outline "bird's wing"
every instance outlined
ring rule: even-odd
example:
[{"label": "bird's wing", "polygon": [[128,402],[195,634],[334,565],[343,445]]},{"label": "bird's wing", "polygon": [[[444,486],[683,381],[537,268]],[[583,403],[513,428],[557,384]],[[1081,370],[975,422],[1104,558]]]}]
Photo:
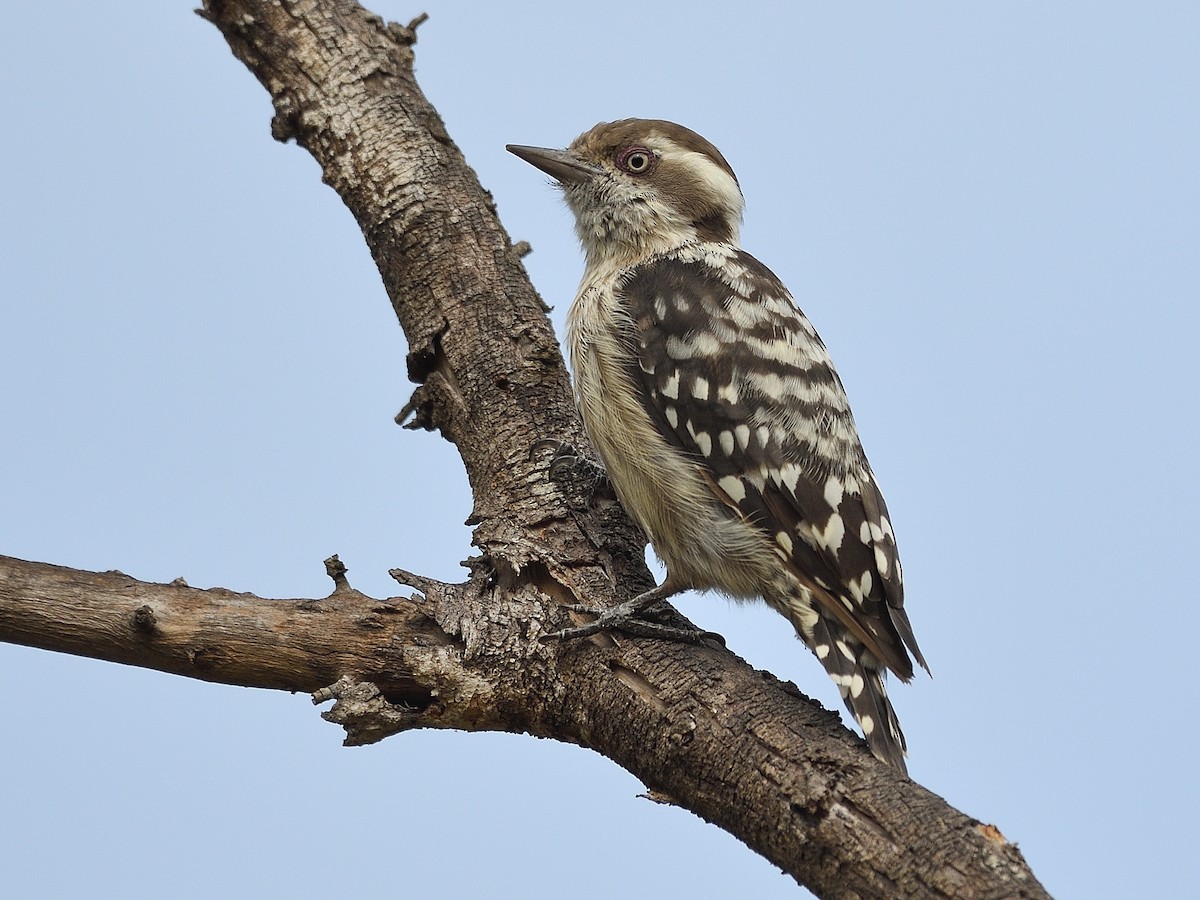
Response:
[{"label": "bird's wing", "polygon": [[840,621],[903,680],[912,676],[912,665],[904,646],[925,666],[903,608],[902,572],[886,507],[861,447],[843,386],[818,335],[777,277],[750,255],[727,246],[699,244],[643,262],[629,272],[620,289],[632,319],[630,339],[635,343],[631,373],[642,403],[663,434],[690,455],[718,498],[773,539],[781,556],[817,599],[822,611]]}]

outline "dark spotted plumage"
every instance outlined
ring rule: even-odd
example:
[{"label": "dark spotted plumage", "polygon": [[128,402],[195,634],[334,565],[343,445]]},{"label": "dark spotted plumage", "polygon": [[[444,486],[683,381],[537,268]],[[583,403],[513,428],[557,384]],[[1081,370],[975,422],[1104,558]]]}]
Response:
[{"label": "dark spotted plumage", "polygon": [[[728,507],[769,537],[813,598],[818,621],[805,628],[802,614],[795,622],[842,689],[853,712],[858,698],[848,695],[856,667],[836,646],[839,641],[861,647],[905,681],[914,673],[907,649],[924,665],[903,606],[902,574],[886,508],[859,442],[843,387],[816,332],[775,275],[743,250],[711,250],[697,244],[661,254],[630,269],[618,287],[630,319],[628,372],[644,408],[660,431],[690,457]],[[874,723],[892,731],[901,750],[904,740],[880,685],[863,686],[874,712]],[[766,589],[766,600],[789,616],[794,596]],[[773,352],[746,353],[746,342],[758,340]]]},{"label": "dark spotted plumage", "polygon": [[587,256],[587,268],[568,317],[568,341],[583,421],[621,502],[646,533],[668,570],[664,584],[563,635],[591,634],[604,628],[638,628],[637,634],[654,634],[633,620],[648,604],[686,588],[715,589],[742,600],[760,597],[787,617],[833,679],[876,755],[904,771],[905,740],[882,683],[886,668],[905,681],[913,676],[913,659],[925,665],[903,607],[902,571],[887,510],[859,441],[845,392],[819,336],[775,275],[737,245],[743,201],[737,180],[727,161],[710,142],[682,126],[660,120],[629,119],[595,126],[562,151],[516,145],[509,149],[559,180]]}]

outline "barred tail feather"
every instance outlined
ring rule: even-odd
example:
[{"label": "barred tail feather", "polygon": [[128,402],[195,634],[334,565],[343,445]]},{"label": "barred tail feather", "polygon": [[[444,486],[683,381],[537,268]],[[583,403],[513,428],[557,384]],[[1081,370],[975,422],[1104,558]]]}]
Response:
[{"label": "barred tail feather", "polygon": [[[845,697],[845,703],[860,724],[870,748],[876,757],[890,764],[901,772],[907,774],[905,761],[906,743],[896,715],[887,695],[883,680],[885,670],[865,668],[860,669],[863,677],[863,690],[857,698],[851,693]],[[872,726],[868,731],[868,720]]]},{"label": "barred tail feather", "polygon": [[[838,623],[819,615],[811,630],[812,648],[837,686],[847,707],[858,723],[873,754],[906,775],[906,743],[894,710],[888,698],[883,679],[886,670],[878,666],[869,665],[869,652]],[[807,635],[798,628],[801,637],[807,639]]]}]

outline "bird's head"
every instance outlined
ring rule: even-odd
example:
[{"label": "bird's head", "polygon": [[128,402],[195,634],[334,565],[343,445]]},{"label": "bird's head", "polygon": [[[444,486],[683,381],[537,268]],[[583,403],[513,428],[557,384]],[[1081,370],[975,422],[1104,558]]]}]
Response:
[{"label": "bird's head", "polygon": [[598,125],[576,138],[565,151],[509,144],[507,149],[557,180],[574,215],[577,230],[590,264],[625,264],[696,240],[737,244],[744,202],[736,176],[722,154],[707,140],[683,126],[663,120],[627,119]]}]

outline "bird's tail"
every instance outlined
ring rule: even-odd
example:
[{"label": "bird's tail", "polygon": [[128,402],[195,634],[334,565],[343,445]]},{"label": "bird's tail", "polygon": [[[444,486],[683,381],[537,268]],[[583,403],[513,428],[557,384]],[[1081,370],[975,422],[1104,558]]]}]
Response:
[{"label": "bird's tail", "polygon": [[[876,757],[906,774],[906,743],[895,712],[889,700],[884,684],[885,669],[873,657],[871,653],[838,622],[819,614],[812,628],[812,648],[839,690],[846,706],[857,721],[872,752]],[[807,635],[798,628],[799,635],[807,641]]]}]

